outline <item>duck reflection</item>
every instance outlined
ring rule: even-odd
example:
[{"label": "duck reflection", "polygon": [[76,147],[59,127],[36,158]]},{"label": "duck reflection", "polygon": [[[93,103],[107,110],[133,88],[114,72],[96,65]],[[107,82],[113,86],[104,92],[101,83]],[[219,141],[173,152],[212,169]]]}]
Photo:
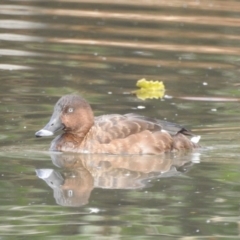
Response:
[{"label": "duck reflection", "polygon": [[87,204],[92,190],[95,188],[118,189],[137,189],[151,186],[149,179],[176,176],[188,170],[194,163],[199,161],[199,153],[189,153],[178,156],[172,153],[160,155],[148,155],[138,156],[130,155],[126,156],[112,155],[94,155],[67,153],[61,153],[51,153],[51,157],[53,164],[60,168],[64,168],[61,172],[51,169],[36,169],[37,176],[45,181],[54,191],[54,197],[58,205],[75,207]]}]

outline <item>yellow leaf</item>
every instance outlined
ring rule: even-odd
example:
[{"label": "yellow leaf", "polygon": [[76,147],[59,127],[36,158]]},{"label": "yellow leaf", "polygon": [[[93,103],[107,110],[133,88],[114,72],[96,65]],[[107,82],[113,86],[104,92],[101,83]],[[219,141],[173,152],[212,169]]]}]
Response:
[{"label": "yellow leaf", "polygon": [[157,81],[149,80],[149,81],[144,78],[139,80],[138,79],[136,86],[142,88],[150,90],[165,90],[165,89],[164,85],[162,81]]},{"label": "yellow leaf", "polygon": [[152,80],[148,81],[145,79],[141,79],[137,82],[136,86],[141,88],[140,89],[135,91],[134,91],[139,99],[140,99],[144,100],[148,98],[152,99],[154,98],[156,99],[163,98],[165,91],[165,87],[162,81],[154,81]]}]

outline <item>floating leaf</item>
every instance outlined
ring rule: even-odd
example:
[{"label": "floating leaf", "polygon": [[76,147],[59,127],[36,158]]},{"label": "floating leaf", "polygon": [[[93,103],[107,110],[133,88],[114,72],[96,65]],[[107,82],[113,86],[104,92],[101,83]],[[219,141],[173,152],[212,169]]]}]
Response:
[{"label": "floating leaf", "polygon": [[157,81],[149,80],[149,81],[144,78],[139,80],[138,79],[136,86],[142,88],[146,89],[147,90],[165,90],[165,89],[164,85],[162,81]]},{"label": "floating leaf", "polygon": [[148,98],[152,99],[154,98],[156,99],[163,98],[165,91],[165,87],[162,81],[154,81],[152,80],[148,81],[145,79],[141,79],[137,82],[136,86],[141,88],[138,90],[134,91],[139,99],[140,99],[144,100]]}]

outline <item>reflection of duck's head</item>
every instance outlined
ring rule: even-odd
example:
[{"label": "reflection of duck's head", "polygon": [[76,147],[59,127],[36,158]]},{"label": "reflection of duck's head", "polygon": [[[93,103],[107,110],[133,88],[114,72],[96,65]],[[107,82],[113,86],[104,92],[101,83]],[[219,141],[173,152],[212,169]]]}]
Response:
[{"label": "reflection of duck's head", "polygon": [[90,194],[93,188],[93,179],[90,173],[84,169],[84,170],[80,169],[76,169],[74,170],[68,171],[64,171],[63,173],[64,179],[64,183],[61,187],[61,191],[56,192],[55,191],[54,196],[56,199],[57,203],[63,206],[75,206],[73,207],[84,205],[88,203],[88,200],[90,196]]},{"label": "reflection of duck's head", "polygon": [[37,176],[45,181],[54,191],[54,197],[59,205],[66,206],[70,206],[74,207],[81,206],[87,204],[91,192],[93,188],[93,179],[90,173],[86,169],[82,168],[76,168],[78,169],[66,170],[60,173],[52,169],[36,169]]},{"label": "reflection of duck's head", "polygon": [[95,153],[124,154],[156,154],[156,155],[174,150],[188,150],[196,147],[200,137],[192,137],[190,140],[187,136],[194,135],[189,131],[177,124],[142,116],[135,114],[124,114],[126,115],[115,114],[105,115],[94,118],[93,112],[90,105],[82,97],[75,95],[66,95],[59,99],[54,108],[52,116],[48,124],[42,129],[34,134],[38,137],[45,136],[50,136],[59,130],[63,130],[65,133],[53,140],[50,149],[59,151],[68,152]]}]

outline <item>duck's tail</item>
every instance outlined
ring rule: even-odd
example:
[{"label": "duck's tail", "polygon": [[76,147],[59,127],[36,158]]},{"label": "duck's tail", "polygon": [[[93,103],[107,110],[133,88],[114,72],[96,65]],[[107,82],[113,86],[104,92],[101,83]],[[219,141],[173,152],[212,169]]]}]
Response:
[{"label": "duck's tail", "polygon": [[198,144],[199,140],[200,142],[201,136],[199,135],[197,136],[195,136],[190,139],[191,142],[195,144]]},{"label": "duck's tail", "polygon": [[176,150],[190,150],[199,147],[199,145],[198,143],[201,137],[202,136],[194,136],[190,139],[183,134],[179,133],[174,136],[173,137],[173,149]]}]

